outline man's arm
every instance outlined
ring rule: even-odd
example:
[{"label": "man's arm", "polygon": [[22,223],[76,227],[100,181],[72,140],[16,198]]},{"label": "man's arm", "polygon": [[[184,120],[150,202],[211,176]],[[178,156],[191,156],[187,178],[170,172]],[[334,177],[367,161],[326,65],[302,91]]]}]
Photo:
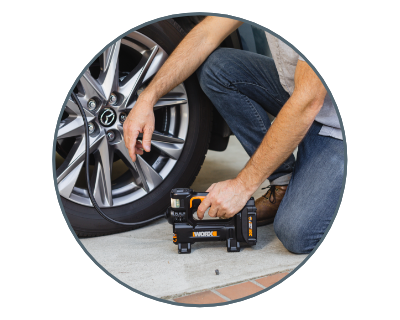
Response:
[{"label": "man's arm", "polygon": [[[143,154],[142,148],[149,153],[151,146],[151,137],[154,130],[154,115],[153,108],[156,102],[163,96],[190,76],[220,44],[225,38],[242,24],[242,22],[230,19],[218,17],[207,17],[194,28],[193,28],[177,47],[158,72],[147,88],[141,93],[133,109],[129,114],[123,125],[125,144],[133,161],[136,161],[136,154]],[[137,140],[139,133],[143,133],[142,145]]]},{"label": "man's arm", "polygon": [[318,77],[306,62],[299,60],[296,68],[295,77],[295,88],[293,94],[282,108],[270,129],[266,135],[257,151],[238,176],[238,179],[251,190],[255,191],[290,155],[304,137],[322,107],[326,93],[326,89]]},{"label": "man's arm", "polygon": [[289,156],[304,137],[321,108],[327,91],[318,77],[307,63],[299,60],[295,72],[295,88],[292,95],[282,108],[274,122],[268,131],[259,147],[248,162],[244,168],[235,179],[221,182],[212,185],[207,191],[209,194],[203,201],[199,207],[197,213],[198,217],[202,219],[207,208],[211,207],[209,214],[212,217],[218,216],[227,218],[231,217],[241,210],[251,196],[257,189]]}]

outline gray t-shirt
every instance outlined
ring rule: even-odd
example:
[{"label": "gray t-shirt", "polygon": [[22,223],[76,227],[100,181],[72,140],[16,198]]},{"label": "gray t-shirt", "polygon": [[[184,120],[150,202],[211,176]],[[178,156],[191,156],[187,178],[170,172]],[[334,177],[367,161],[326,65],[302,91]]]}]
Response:
[{"label": "gray t-shirt", "polygon": [[[305,61],[296,52],[283,42],[270,34],[266,32],[267,41],[279,75],[280,81],[284,89],[285,89],[291,96],[294,90],[294,75],[298,60]],[[324,125],[319,132],[320,135],[334,137],[332,138],[343,139],[339,121],[335,108],[329,94],[327,94],[325,98],[324,103],[320,111],[314,120]]]}]

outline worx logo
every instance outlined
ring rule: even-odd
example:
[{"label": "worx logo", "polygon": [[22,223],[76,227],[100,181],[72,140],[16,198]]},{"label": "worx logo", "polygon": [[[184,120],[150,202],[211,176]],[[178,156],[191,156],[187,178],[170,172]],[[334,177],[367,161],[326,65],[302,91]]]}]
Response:
[{"label": "worx logo", "polygon": [[201,232],[193,232],[193,237],[213,237],[217,236],[217,231],[205,231]]}]

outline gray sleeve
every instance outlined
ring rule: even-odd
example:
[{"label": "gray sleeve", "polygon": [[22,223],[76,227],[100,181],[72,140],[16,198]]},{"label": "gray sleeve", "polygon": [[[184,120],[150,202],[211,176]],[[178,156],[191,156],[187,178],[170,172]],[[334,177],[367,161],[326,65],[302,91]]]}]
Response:
[{"label": "gray sleeve", "polygon": [[298,60],[305,61],[300,55],[298,59]]}]

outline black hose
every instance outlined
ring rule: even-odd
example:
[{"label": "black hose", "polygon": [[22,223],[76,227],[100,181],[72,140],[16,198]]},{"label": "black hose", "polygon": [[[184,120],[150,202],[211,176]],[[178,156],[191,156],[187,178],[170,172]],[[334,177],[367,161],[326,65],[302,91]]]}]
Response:
[{"label": "black hose", "polygon": [[128,223],[117,221],[109,217],[101,210],[96,201],[93,195],[92,191],[90,187],[89,164],[90,146],[89,135],[88,122],[83,108],[79,100],[74,92],[72,92],[72,96],[79,108],[82,115],[84,121],[85,131],[85,140],[86,152],[85,159],[86,177],[88,189],[89,196],[94,207],[99,214],[106,220],[110,222],[118,225],[131,226],[136,226],[145,224],[161,218],[165,216],[165,214],[160,215],[144,221],[132,223]]}]

